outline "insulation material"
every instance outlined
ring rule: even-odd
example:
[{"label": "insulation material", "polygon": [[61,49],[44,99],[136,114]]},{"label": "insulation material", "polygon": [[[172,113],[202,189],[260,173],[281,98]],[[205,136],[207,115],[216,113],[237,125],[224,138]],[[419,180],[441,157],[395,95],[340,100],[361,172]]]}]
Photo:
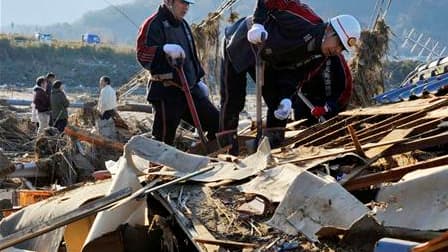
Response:
[{"label": "insulation material", "polygon": [[448,192],[446,188],[448,177],[448,166],[443,166],[439,167],[415,171],[404,176],[400,181],[389,186],[382,187],[377,196],[377,201],[387,203],[386,209],[379,209],[377,213],[377,219],[386,226],[399,227],[418,230],[435,231],[448,229]]},{"label": "insulation material", "polygon": [[305,235],[310,241],[317,242],[319,236],[324,236],[341,232],[343,230],[349,230],[352,225],[367,214],[369,210],[360,202],[340,185],[332,180],[325,178],[319,177],[309,172],[305,171],[296,178],[271,219],[267,224],[280,230],[288,234],[297,235],[299,232]]},{"label": "insulation material", "polygon": [[[110,180],[93,184],[88,184],[83,186],[57,195],[47,199],[28,206],[2,220],[0,223],[0,232],[3,237],[14,233],[21,229],[31,226],[37,225],[44,222],[64,215],[69,212],[77,209],[87,201],[102,197],[106,194],[111,184]],[[57,251],[64,234],[65,226],[32,239],[23,242],[15,246],[15,248],[39,251]]]},{"label": "insulation material", "polygon": [[[256,153],[242,160],[235,163],[221,161],[217,163],[209,163],[210,166],[216,167],[210,171],[190,179],[190,180],[202,182],[214,182],[222,180],[241,180],[254,175],[263,170],[267,167],[268,158],[270,155],[270,147],[267,138],[264,138],[260,144]],[[163,171],[151,173],[151,174],[166,175],[181,177],[198,170],[198,168],[188,163],[183,163],[176,166],[169,166],[175,169],[174,170],[164,169]],[[187,154],[173,148],[173,153],[170,155],[175,155],[177,159],[183,160],[187,159],[184,156],[193,158],[196,155]]]}]

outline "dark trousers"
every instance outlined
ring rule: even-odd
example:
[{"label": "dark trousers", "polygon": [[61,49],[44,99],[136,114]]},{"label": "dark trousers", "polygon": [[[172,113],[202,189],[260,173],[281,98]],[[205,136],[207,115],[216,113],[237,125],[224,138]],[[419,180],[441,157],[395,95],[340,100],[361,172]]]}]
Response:
[{"label": "dark trousers", "polygon": [[[167,144],[172,145],[174,141],[177,128],[181,119],[189,123],[194,126],[194,123],[184,95],[177,98],[179,99],[169,99],[151,101],[155,111],[155,115],[152,133],[156,140],[164,142]],[[219,112],[207,97],[197,98],[193,97],[194,102],[202,128],[207,134],[207,138],[211,140],[215,139],[215,135],[218,131],[219,125]]]},{"label": "dark trousers", "polygon": [[60,133],[62,133],[67,125],[68,123],[67,119],[61,119],[57,120],[54,124],[54,127],[57,128]]},{"label": "dark trousers", "polygon": [[108,110],[104,112],[100,117],[101,120],[107,120],[111,118],[115,115],[115,110]]},{"label": "dark trousers", "polygon": [[[220,88],[221,97],[220,132],[236,132],[238,126],[239,114],[244,108],[248,73],[255,82],[255,67],[252,67],[240,73],[236,72],[228,57],[224,57],[222,64],[221,83],[221,90]],[[295,71],[287,70],[278,70],[265,66],[264,85],[262,89],[262,94],[265,102],[268,108],[267,115],[266,128],[286,127],[287,120],[279,120],[274,116],[274,112],[283,98],[291,98],[294,93],[297,84],[300,77]],[[238,154],[238,147],[234,140],[235,136],[229,136],[229,138],[224,140],[225,145],[229,140],[233,146],[230,152],[234,155]],[[284,139],[284,132],[274,134],[276,139],[270,138],[272,145],[278,145]]]}]

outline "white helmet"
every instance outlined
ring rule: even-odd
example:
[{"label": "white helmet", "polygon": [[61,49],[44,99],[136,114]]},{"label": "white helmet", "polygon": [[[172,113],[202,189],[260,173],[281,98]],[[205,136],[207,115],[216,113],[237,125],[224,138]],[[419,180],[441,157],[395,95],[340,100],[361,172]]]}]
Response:
[{"label": "white helmet", "polygon": [[[189,4],[194,4],[196,3],[195,0],[181,0]],[[170,3],[170,1],[172,2],[175,0],[163,0],[163,3],[166,5],[170,5],[169,1]]]},{"label": "white helmet", "polygon": [[352,52],[360,37],[361,31],[361,27],[357,19],[350,15],[340,15],[330,19],[330,24],[337,34],[344,47],[347,51]]}]

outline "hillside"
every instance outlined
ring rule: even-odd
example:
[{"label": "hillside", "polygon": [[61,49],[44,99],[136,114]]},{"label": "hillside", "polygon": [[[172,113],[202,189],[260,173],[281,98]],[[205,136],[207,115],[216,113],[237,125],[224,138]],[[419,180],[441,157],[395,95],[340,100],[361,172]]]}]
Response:
[{"label": "hillside", "polygon": [[[137,28],[134,24],[138,25],[158,7],[160,1],[136,0],[132,3],[116,6],[111,6],[102,10],[88,12],[79,20],[71,24],[65,23],[41,28],[39,31],[53,33],[55,38],[75,40],[80,39],[80,34],[87,32],[99,33],[106,41],[134,45]],[[441,44],[448,45],[448,33],[442,32],[447,25],[442,12],[448,8],[448,1],[420,0],[397,0],[392,2],[386,18],[396,36],[402,36],[405,31],[415,28],[418,32],[422,32],[434,39],[439,40]],[[307,0],[306,3],[313,7],[319,15],[326,19],[337,14],[348,13],[352,14],[359,18],[364,27],[368,27],[371,21],[376,0],[365,0],[361,1],[353,0],[337,1]],[[201,21],[208,13],[215,10],[223,1],[217,0],[198,0],[196,4],[191,6],[190,12],[187,18],[192,23]],[[237,3],[233,9],[241,15],[247,15],[251,13],[256,0],[245,0]],[[15,31],[31,33],[35,32],[35,26],[29,27],[18,26]],[[396,40],[395,50],[402,42]],[[125,13],[129,19],[120,13]]]},{"label": "hillside", "polygon": [[103,75],[107,75],[111,77],[114,86],[123,84],[131,76],[141,68],[135,60],[135,54],[132,48],[115,48],[104,46],[97,47],[89,46],[83,46],[79,43],[61,42],[54,41],[51,45],[42,44],[32,40],[13,40],[2,36],[0,39],[0,56],[1,60],[0,75],[0,85],[8,84],[9,86],[32,87],[37,76],[43,75],[50,71],[54,72],[66,85],[66,89],[80,89],[86,91],[90,88],[98,88],[98,79]]}]

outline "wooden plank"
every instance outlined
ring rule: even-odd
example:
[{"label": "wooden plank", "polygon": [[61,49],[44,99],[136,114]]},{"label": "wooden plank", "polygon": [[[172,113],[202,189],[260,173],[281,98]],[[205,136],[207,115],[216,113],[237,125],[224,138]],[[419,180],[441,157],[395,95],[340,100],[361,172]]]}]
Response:
[{"label": "wooden plank", "polygon": [[357,153],[361,156],[364,157],[366,157],[366,155],[362,148],[355,131],[352,125],[350,125],[346,127],[351,137]]},{"label": "wooden plank", "polygon": [[47,221],[43,223],[33,226],[25,228],[5,237],[0,240],[0,250],[13,246],[22,242],[28,240],[69,224],[106,209],[114,203],[130,195],[132,191],[131,188],[126,188],[111,194],[105,197],[88,203],[75,210],[71,211],[66,214]]},{"label": "wooden plank", "polygon": [[[395,129],[390,133],[383,138],[380,142],[388,142],[403,139],[407,136],[412,132],[412,129]],[[371,158],[383,152],[389,148],[393,146],[393,144],[389,144],[391,145],[386,145],[370,149],[369,150],[365,152],[365,155],[370,158]]]},{"label": "wooden plank", "polygon": [[[352,152],[355,153],[357,149],[353,148],[348,148],[350,149],[346,149],[333,152],[329,153],[322,154],[309,156],[297,158],[295,159],[290,159],[282,161],[275,165],[280,165],[288,163],[300,163],[306,161],[323,158],[334,156],[336,156]],[[405,142],[410,140],[408,139],[402,139],[398,140],[387,142],[371,144],[367,144],[362,146],[362,149],[368,149],[377,147],[391,144],[395,144]]]},{"label": "wooden plank", "polygon": [[445,100],[445,101],[448,99],[441,97],[437,97],[435,98],[423,99],[419,99],[412,101],[408,101],[397,103],[392,104],[373,107],[357,109],[343,112],[340,113],[340,115],[350,116],[361,115],[363,116],[368,115],[386,114],[407,113],[414,113],[431,106],[435,103]]},{"label": "wooden plank", "polygon": [[448,116],[448,106],[445,106],[430,112],[425,116],[425,118],[432,119],[443,118],[447,118]]},{"label": "wooden plank", "polygon": [[[393,129],[399,127],[408,123],[419,119],[425,116],[429,111],[440,108],[440,107],[444,106],[448,103],[448,99],[441,99],[437,100],[420,110],[404,117],[402,117],[399,115],[393,116],[394,121],[387,119],[388,123],[386,125],[383,121],[381,124],[375,125],[364,130],[358,132],[358,137],[361,139],[365,137],[368,137],[374,134],[380,133],[387,130]],[[351,141],[347,136],[345,144]],[[389,109],[393,112],[393,107]]]},{"label": "wooden plank", "polygon": [[448,144],[448,133],[446,132],[440,134],[420,139],[398,144],[390,148],[384,152],[384,156],[388,156],[403,153],[414,150],[422,149]]},{"label": "wooden plank", "polygon": [[[365,152],[366,157],[370,158],[369,159],[367,163],[359,167],[346,176],[346,177],[339,181],[340,185],[344,185],[355,178],[359,175],[372,164],[382,157],[383,152],[393,146],[393,144],[388,144],[390,145],[385,145],[380,147],[372,148]],[[381,140],[381,142],[388,142],[392,141],[401,140],[409,134],[412,130],[413,129],[398,129],[394,130]]]},{"label": "wooden plank", "polygon": [[[439,119],[434,119],[434,120],[421,124],[420,124],[413,128],[412,133],[408,134],[413,136],[424,132],[428,132],[431,130],[436,129],[438,124],[442,121]],[[387,134],[389,134],[392,130],[391,128],[390,130],[386,130],[370,136],[360,139],[361,144],[365,144],[369,142],[374,142],[378,141],[378,139],[382,138]],[[396,129],[405,129],[409,127],[401,126]],[[353,147],[351,146],[353,145],[349,144],[344,146],[346,148]],[[408,124],[410,125],[414,125],[413,122],[412,124]]]},{"label": "wooden plank", "polygon": [[[192,216],[191,220],[194,228],[197,232],[197,233],[194,237],[193,235],[193,239],[200,238],[204,238],[210,240],[216,240],[215,238],[201,222],[194,216]],[[219,251],[219,244],[204,243],[203,246],[205,247],[206,251],[210,252]]]},{"label": "wooden plank", "polygon": [[426,169],[448,164],[448,155],[439,157],[411,165],[389,169],[389,170],[372,174],[362,176],[348,182],[344,186],[347,190],[352,191],[361,189],[366,188],[372,185],[376,185],[381,183],[397,181],[405,175],[410,172],[420,169]]},{"label": "wooden plank", "polygon": [[293,138],[287,139],[284,142],[284,146],[294,144],[298,146],[297,143],[299,141],[303,138],[320,131],[325,129],[336,123],[338,123],[339,120],[343,120],[344,117],[337,116],[325,122],[320,124],[316,124],[310,127],[309,128]]},{"label": "wooden plank", "polygon": [[347,118],[337,121],[341,117],[335,117],[321,124],[318,124],[313,126],[307,130],[299,134],[294,138],[291,139],[292,143],[293,143],[295,148],[301,145],[303,145],[309,142],[338,130],[338,129],[343,128],[347,125],[357,120],[357,117],[351,117]]},{"label": "wooden plank", "polygon": [[223,246],[223,247],[242,248],[257,248],[258,246],[257,244],[249,243],[238,242],[226,240],[215,240],[198,237],[199,238],[194,238],[194,239],[196,242],[205,243]]},{"label": "wooden plank", "polygon": [[105,147],[111,148],[119,151],[123,151],[124,146],[122,143],[110,140],[101,136],[92,134],[84,130],[79,129],[73,126],[66,126],[64,133],[81,141],[89,142],[89,143],[100,146]]},{"label": "wooden plank", "polygon": [[[370,130],[387,125],[404,117],[408,115],[405,114],[398,114],[391,117],[373,123],[369,126],[360,130],[356,131],[359,138],[359,135],[364,133]],[[335,140],[325,146],[334,147],[339,146],[350,143],[351,141],[350,136],[347,135]],[[366,121],[367,123],[371,121]]]},{"label": "wooden plank", "polygon": [[418,245],[410,250],[412,251],[410,252],[431,252],[440,251],[444,251],[448,250],[448,231],[441,235],[425,243]]}]

